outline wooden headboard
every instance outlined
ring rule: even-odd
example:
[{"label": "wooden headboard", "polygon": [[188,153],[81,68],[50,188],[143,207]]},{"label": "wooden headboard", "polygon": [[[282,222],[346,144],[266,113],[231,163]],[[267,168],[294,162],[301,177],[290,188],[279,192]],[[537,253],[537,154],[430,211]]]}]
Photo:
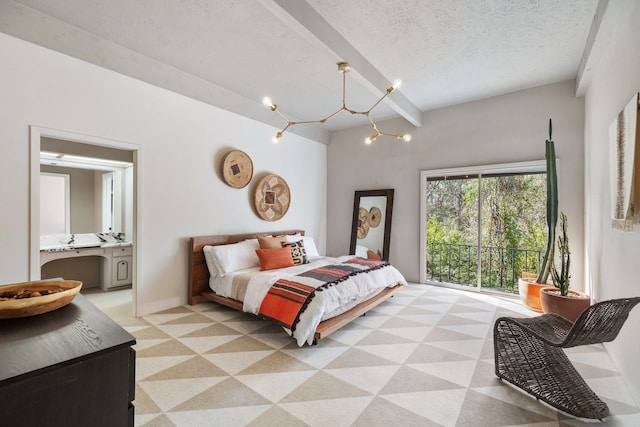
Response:
[{"label": "wooden headboard", "polygon": [[210,274],[204,257],[203,248],[208,245],[211,246],[231,244],[261,236],[273,235],[274,236],[299,234],[304,235],[304,230],[290,230],[286,231],[266,232],[244,234],[200,236],[190,238],[189,254],[188,287],[188,304],[193,305],[211,300],[203,295],[213,293],[209,286],[209,282]]}]

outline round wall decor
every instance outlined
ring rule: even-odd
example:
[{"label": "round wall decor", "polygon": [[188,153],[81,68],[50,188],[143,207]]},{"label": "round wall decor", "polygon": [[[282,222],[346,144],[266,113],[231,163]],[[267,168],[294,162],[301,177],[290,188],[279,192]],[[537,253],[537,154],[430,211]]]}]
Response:
[{"label": "round wall decor", "polygon": [[381,221],[382,215],[381,211],[379,208],[374,206],[369,211],[369,222],[370,226],[375,228],[379,226]]},{"label": "round wall decor", "polygon": [[232,187],[237,188],[243,188],[251,181],[253,174],[253,166],[251,158],[245,153],[239,150],[232,150],[225,158],[223,164],[223,177],[226,183]]},{"label": "round wall decor", "polygon": [[261,179],[256,189],[254,198],[256,211],[261,218],[267,221],[276,221],[282,218],[286,213],[289,207],[290,201],[290,190],[285,180],[281,177],[274,174],[270,174]]},{"label": "round wall decor", "polygon": [[369,221],[369,212],[364,208],[360,207],[358,214],[357,235],[358,239],[364,239],[368,234],[370,226]]}]

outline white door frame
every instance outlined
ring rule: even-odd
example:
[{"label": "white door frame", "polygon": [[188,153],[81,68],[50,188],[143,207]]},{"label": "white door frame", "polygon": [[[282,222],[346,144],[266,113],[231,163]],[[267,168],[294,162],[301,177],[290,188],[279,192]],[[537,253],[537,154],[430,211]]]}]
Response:
[{"label": "white door frame", "polygon": [[30,125],[30,203],[29,270],[29,280],[40,280],[41,276],[40,263],[40,156],[42,137],[47,137],[85,144],[119,149],[133,152],[134,173],[133,188],[134,195],[133,200],[133,262],[134,266],[132,278],[133,314],[137,316],[137,290],[142,281],[142,238],[141,205],[139,196],[142,192],[142,147],[136,144],[42,127]]}]

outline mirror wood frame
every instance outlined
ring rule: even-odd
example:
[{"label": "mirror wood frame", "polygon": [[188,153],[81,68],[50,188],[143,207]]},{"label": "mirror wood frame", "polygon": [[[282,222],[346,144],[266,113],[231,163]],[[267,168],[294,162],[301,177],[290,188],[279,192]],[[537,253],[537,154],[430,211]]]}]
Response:
[{"label": "mirror wood frame", "polygon": [[383,189],[379,190],[373,190],[357,191],[355,192],[353,213],[352,222],[352,228],[349,254],[355,254],[359,215],[359,210],[362,198],[367,197],[386,197],[385,218],[383,238],[383,245],[381,259],[385,261],[389,260],[390,237],[391,231],[391,224],[393,207],[394,189]]}]

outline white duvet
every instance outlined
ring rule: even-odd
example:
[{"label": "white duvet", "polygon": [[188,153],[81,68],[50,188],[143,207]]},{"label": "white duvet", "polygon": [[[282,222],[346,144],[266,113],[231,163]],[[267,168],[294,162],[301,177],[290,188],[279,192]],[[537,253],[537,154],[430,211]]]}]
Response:
[{"label": "white duvet", "polygon": [[[330,286],[321,292],[317,292],[309,305],[302,314],[293,334],[300,347],[305,343],[313,344],[315,329],[321,321],[338,315],[348,310],[359,303],[380,292],[384,288],[399,285],[406,285],[406,280],[395,267],[389,265],[373,270],[366,274],[360,274],[352,276],[335,286]],[[210,287],[216,294],[230,298],[234,298],[233,285],[233,278],[237,275],[251,273],[243,303],[243,311],[257,315],[262,302],[270,287],[276,280],[288,276],[294,276],[308,270],[331,264],[339,264],[354,257],[350,255],[337,258],[324,257],[312,258],[311,263],[277,270],[260,271],[258,267],[241,270],[210,280]],[[291,331],[285,330],[291,335]]]}]

